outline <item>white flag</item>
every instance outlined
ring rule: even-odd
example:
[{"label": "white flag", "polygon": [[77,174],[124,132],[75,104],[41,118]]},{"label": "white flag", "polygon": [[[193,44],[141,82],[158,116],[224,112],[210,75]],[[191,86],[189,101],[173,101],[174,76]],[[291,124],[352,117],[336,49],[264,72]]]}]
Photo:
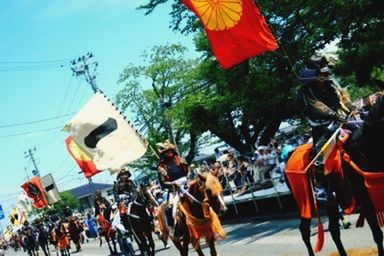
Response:
[{"label": "white flag", "polygon": [[40,179],[40,181],[45,191],[46,196],[50,204],[53,204],[57,202],[61,199],[56,185],[54,180],[52,174],[48,174],[46,175]]},{"label": "white flag", "polygon": [[73,139],[78,145],[84,151],[91,157],[98,170],[117,170],[129,163],[143,156],[147,149],[147,143],[125,118],[122,114],[101,92],[97,92],[73,118],[65,125],[64,130],[69,131]]}]

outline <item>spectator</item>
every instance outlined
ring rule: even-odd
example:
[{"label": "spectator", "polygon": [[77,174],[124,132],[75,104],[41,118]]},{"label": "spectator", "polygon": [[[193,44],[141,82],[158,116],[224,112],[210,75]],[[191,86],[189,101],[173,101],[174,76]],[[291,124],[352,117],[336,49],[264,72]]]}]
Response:
[{"label": "spectator", "polygon": [[93,217],[92,217],[90,213],[87,213],[86,226],[88,227],[88,231],[86,235],[89,238],[97,238],[98,236],[98,230],[95,218]]},{"label": "spectator", "polygon": [[195,164],[191,164],[189,169],[188,178],[189,180],[193,180],[196,179],[196,178],[198,174],[199,173],[197,168]]},{"label": "spectator", "polygon": [[222,168],[220,163],[219,162],[215,162],[211,171],[212,174],[220,179],[219,177],[222,176],[223,172],[222,174]]},{"label": "spectator", "polygon": [[232,179],[236,188],[235,190],[237,191],[242,185],[242,177],[240,169],[239,170],[240,166],[238,159],[235,158],[233,153],[228,153],[228,166],[231,172],[230,177],[231,181]]}]

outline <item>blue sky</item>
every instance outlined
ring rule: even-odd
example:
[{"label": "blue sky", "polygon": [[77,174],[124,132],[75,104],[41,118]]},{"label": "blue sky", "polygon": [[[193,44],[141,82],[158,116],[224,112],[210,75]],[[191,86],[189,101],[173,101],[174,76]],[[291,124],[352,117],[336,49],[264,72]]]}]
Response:
[{"label": "blue sky", "polygon": [[[67,134],[59,130],[71,116],[70,115],[57,119],[31,125],[2,127],[11,124],[33,121],[76,112],[92,95],[92,91],[88,84],[72,76],[69,66],[52,68],[29,70],[33,63],[25,63],[31,61],[70,60],[91,51],[99,63],[97,82],[100,87],[111,99],[122,86],[116,83],[118,76],[128,63],[143,64],[140,57],[144,50],[149,50],[152,46],[179,42],[188,47],[190,57],[196,56],[191,36],[186,36],[173,32],[169,27],[171,9],[169,5],[164,5],[149,16],[134,8],[147,1],[141,0],[107,0],[103,1],[87,0],[6,0],[0,2],[0,86],[1,90],[0,103],[2,117],[0,121],[0,166],[2,173],[0,180],[0,203],[8,215],[11,206],[16,200],[17,193],[21,193],[20,185],[26,180],[26,168],[30,177],[33,165],[24,155],[24,151],[36,147],[35,155],[41,175],[52,173],[60,189],[64,190],[87,182],[82,175],[77,174],[78,170],[64,147],[64,140]],[[94,181],[99,182],[113,181],[114,177],[105,173],[95,176]],[[46,131],[30,133],[28,132],[45,130]]]}]

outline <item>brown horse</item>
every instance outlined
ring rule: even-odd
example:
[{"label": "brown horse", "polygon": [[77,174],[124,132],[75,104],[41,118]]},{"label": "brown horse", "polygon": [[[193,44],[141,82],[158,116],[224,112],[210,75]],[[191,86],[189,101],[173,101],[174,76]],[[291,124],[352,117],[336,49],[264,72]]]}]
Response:
[{"label": "brown horse", "polygon": [[81,243],[80,238],[81,230],[79,226],[78,225],[77,220],[73,217],[72,216],[69,220],[68,227],[69,234],[71,241],[75,244],[77,253],[78,252],[81,251]]},{"label": "brown horse", "polygon": [[[383,241],[383,234],[380,228],[379,221],[384,225],[384,206],[382,198],[384,197],[384,150],[376,150],[384,145],[384,99],[382,96],[371,109],[368,115],[368,121],[364,123],[361,127],[351,133],[346,141],[339,143],[340,149],[334,156],[339,156],[338,165],[342,171],[338,176],[344,177],[348,180],[355,199],[349,202],[352,207],[346,208],[350,212],[353,210],[354,202],[361,206],[360,217],[356,225],[361,226],[366,218],[371,230],[380,256],[384,256]],[[317,203],[313,196],[313,176],[310,171],[304,172],[305,167],[309,164],[309,153],[308,149],[312,145],[302,145],[295,150],[287,163],[286,172],[289,187],[298,205],[300,211],[301,221],[299,229],[310,256],[314,256],[314,252],[310,242],[310,224],[313,210],[316,210],[319,223],[318,242],[315,249],[316,252],[321,250],[323,242],[323,230],[317,210]],[[329,230],[334,241],[341,256],[347,255],[340,238],[339,223],[338,203],[343,203],[339,196],[345,194],[346,190],[337,186],[334,178],[337,174],[333,168],[331,173],[326,175],[329,185],[330,190],[336,194],[336,198],[331,199],[336,203],[327,204],[327,210],[329,221]]]},{"label": "brown horse", "polygon": [[216,213],[226,209],[221,196],[222,188],[220,183],[216,177],[209,173],[202,174],[204,175],[199,175],[197,179],[191,182],[187,193],[184,193],[184,196],[180,198],[176,215],[176,220],[172,240],[182,256],[188,255],[188,246],[190,242],[199,256],[204,256],[200,246],[200,238],[204,237],[209,245],[211,256],[216,256],[217,254],[214,243],[215,239],[219,236],[223,238],[225,237],[225,233],[222,228]]},{"label": "brown horse", "polygon": [[[96,218],[99,228],[99,233],[100,245],[101,248],[102,244],[102,237],[104,237],[108,245],[111,255],[117,255],[117,251],[115,237],[116,233],[115,232],[112,228],[111,224],[107,221],[103,215],[104,214],[99,214]],[[113,248],[111,247],[110,242],[112,242]]]}]

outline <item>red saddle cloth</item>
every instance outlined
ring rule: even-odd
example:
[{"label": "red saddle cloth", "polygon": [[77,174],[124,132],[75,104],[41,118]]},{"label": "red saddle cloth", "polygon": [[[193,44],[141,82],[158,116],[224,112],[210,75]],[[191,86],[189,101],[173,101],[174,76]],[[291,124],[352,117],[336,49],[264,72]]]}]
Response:
[{"label": "red saddle cloth", "polygon": [[298,146],[289,159],[287,163],[285,171],[290,187],[291,192],[298,206],[301,217],[306,218],[311,218],[311,203],[313,200],[311,189],[309,186],[307,175],[305,171],[306,168],[309,163],[309,155],[312,149],[312,144],[305,144]]},{"label": "red saddle cloth", "polygon": [[350,164],[353,169],[361,175],[364,179],[366,188],[367,188],[370,198],[375,209],[377,214],[377,216],[380,226],[384,226],[384,199],[383,201],[384,195],[384,171],[378,172],[369,172],[361,170],[359,166],[353,162],[347,154],[344,154],[344,160]]}]

